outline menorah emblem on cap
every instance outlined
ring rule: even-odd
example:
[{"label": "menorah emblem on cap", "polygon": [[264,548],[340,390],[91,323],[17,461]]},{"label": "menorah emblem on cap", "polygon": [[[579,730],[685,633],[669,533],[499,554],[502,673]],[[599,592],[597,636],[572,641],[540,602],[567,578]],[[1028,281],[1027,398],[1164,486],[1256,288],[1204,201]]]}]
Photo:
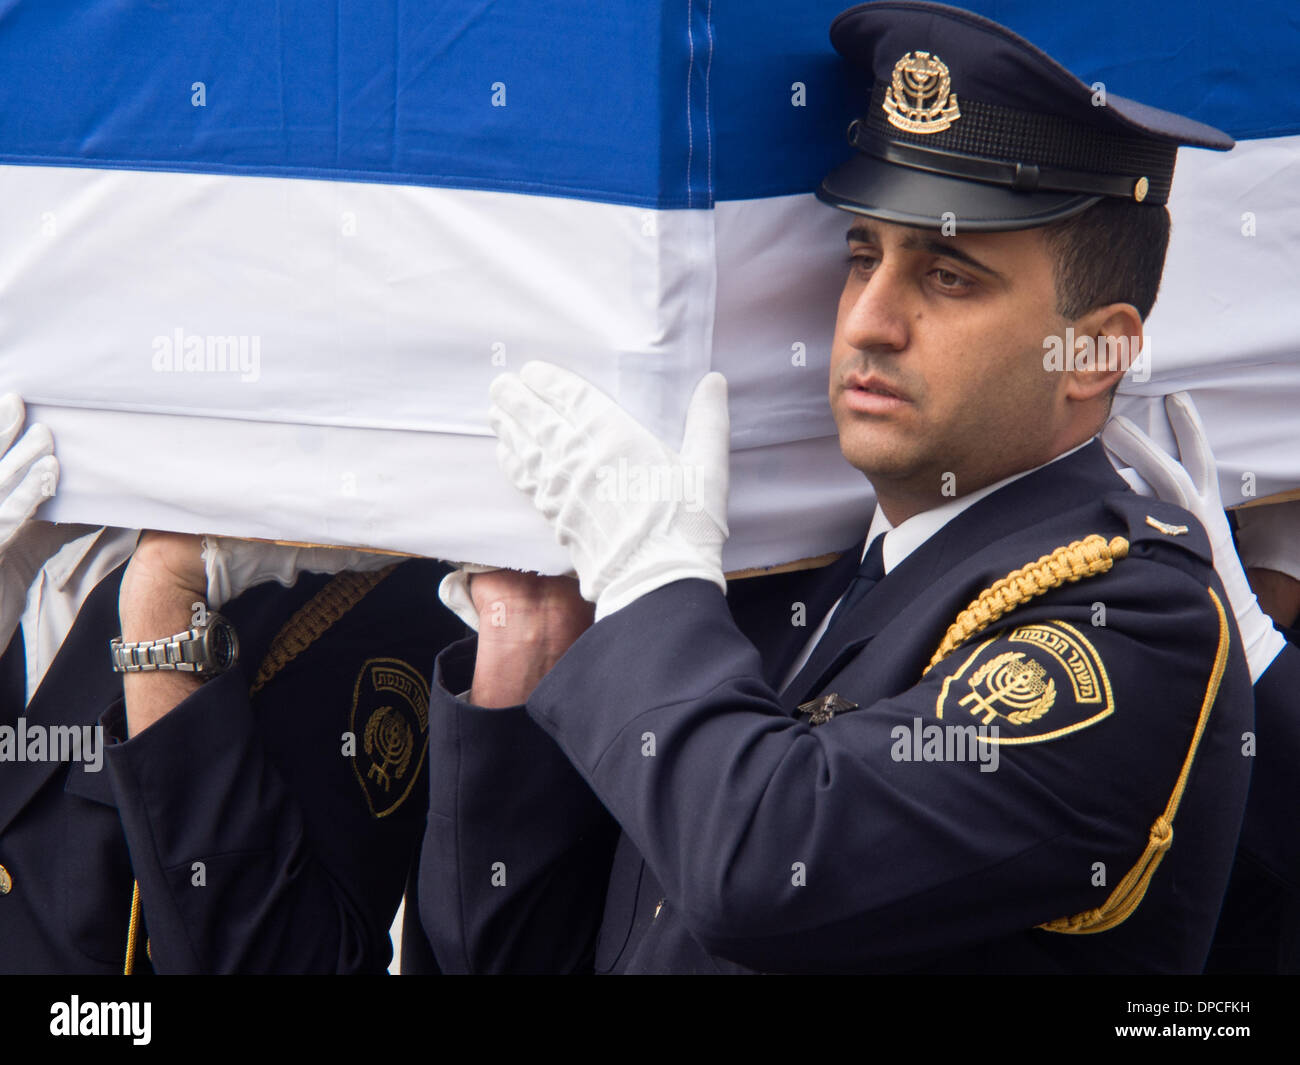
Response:
[{"label": "menorah emblem on cap", "polygon": [[890,89],[882,104],[890,123],[897,128],[914,133],[927,134],[946,130],[960,115],[957,98],[951,91],[951,76],[948,68],[939,58],[925,51],[908,52],[893,67]]}]

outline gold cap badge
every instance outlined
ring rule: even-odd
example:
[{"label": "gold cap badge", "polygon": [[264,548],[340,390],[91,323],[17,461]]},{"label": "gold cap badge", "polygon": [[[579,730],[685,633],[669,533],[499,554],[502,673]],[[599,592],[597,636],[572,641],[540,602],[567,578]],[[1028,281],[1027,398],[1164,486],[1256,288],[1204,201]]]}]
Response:
[{"label": "gold cap badge", "polygon": [[913,51],[903,56],[894,66],[890,90],[886,93],[883,106],[890,124],[905,131],[921,134],[929,134],[945,130],[961,116],[956,95],[951,92],[951,79],[949,69],[939,58],[925,51]]}]

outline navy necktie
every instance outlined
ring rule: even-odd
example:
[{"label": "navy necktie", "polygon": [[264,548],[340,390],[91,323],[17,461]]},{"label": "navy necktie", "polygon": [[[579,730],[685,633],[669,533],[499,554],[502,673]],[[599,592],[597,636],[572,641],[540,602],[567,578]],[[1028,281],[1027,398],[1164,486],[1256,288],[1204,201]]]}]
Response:
[{"label": "navy necktie", "polygon": [[851,638],[850,634],[839,632],[852,612],[884,575],[883,534],[876,537],[862,561],[856,574],[848,585],[825,630],[803,666],[785,690],[783,697],[802,698],[807,692],[815,689],[841,646]]},{"label": "navy necktie", "polygon": [[854,608],[884,576],[883,551],[884,534],[880,534],[874,539],[860,565],[857,573],[851,581],[833,615],[820,643],[826,641],[836,630],[837,625],[843,622]]}]

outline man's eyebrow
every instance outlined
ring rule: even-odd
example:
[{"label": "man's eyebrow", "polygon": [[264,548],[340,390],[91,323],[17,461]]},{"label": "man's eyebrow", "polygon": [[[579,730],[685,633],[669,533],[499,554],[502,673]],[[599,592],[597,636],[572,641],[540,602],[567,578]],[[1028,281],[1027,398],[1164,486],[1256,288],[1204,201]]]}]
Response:
[{"label": "man's eyebrow", "polygon": [[901,244],[905,249],[925,251],[935,255],[948,257],[971,267],[1005,283],[1003,275],[968,253],[937,237],[920,234],[906,237]]},{"label": "man's eyebrow", "polygon": [[[922,233],[918,233],[904,238],[901,246],[907,250],[928,252],[932,254],[947,257],[971,267],[1005,284],[1007,279],[999,272],[963,250],[937,237]],[[875,227],[862,223],[857,223],[848,230],[846,237],[847,242],[878,243],[878,236]]]},{"label": "man's eyebrow", "polygon": [[850,243],[855,242],[869,243],[876,241],[876,230],[871,226],[865,223],[859,222],[851,226],[846,235],[846,241]]}]

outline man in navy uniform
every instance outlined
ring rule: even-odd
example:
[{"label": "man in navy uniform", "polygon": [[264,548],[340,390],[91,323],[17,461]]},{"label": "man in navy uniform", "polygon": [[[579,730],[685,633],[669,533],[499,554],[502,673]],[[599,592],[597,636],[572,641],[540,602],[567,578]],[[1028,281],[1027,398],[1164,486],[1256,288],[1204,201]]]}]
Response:
[{"label": "man in navy uniform", "polygon": [[[424,824],[428,682],[434,654],[462,629],[432,598],[441,565],[209,538],[51,525],[30,518],[58,480],[52,440],[42,425],[27,426],[18,396],[0,399],[0,643],[0,973],[235,972],[383,972],[391,957],[389,931]],[[114,673],[109,643],[121,636],[113,657],[128,670]]]},{"label": "man in navy uniform", "polygon": [[[1158,287],[1168,235],[1167,199],[1178,145],[1230,148],[1220,131],[1112,95],[1098,107],[1091,88],[1005,28],[963,11],[927,3],[870,3],[843,13],[832,26],[833,45],[877,82],[849,136],[858,153],[823,181],[820,198],[850,213],[850,269],[838,312],[828,392],[844,455],[875,487],[879,507],[863,539],[825,570],[774,578],[755,596],[723,581],[728,439],[724,381],[711,374],[695,390],[680,450],[664,446],[590,385],[560,368],[534,363],[493,383],[500,465],[551,522],[572,556],[583,599],[564,581],[500,572],[453,575],[443,593],[464,614],[505,619],[439,656],[431,706],[431,749],[437,762],[421,871],[421,916],[443,968],[648,971],[1200,971],[1208,953],[1233,861],[1251,769],[1242,744],[1254,721],[1248,668],[1205,530],[1186,509],[1134,494],[1106,460],[1098,435],[1124,367],[1096,354],[1136,348]],[[623,460],[699,490],[690,499],[606,501],[600,470]]]}]

